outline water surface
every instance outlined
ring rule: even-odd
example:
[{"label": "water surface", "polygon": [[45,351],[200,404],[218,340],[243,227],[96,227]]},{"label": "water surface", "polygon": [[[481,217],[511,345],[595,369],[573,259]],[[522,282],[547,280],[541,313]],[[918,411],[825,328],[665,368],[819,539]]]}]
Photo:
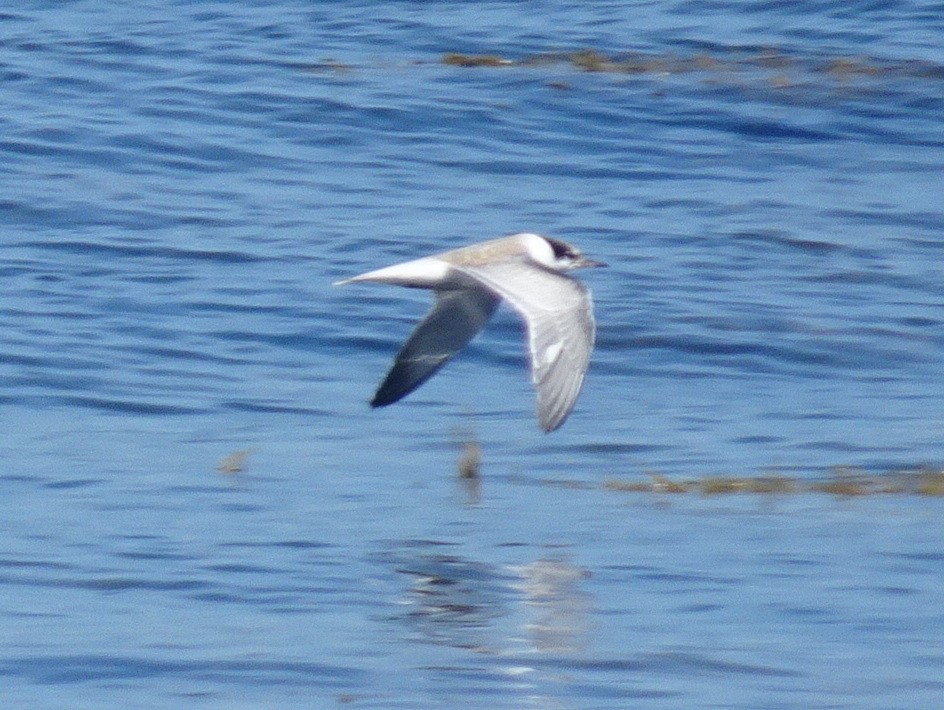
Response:
[{"label": "water surface", "polygon": [[[519,5],[504,3],[136,4],[130,9],[89,2],[30,3],[0,15],[0,70],[6,109],[0,119],[0,457],[1,518],[0,693],[10,706],[57,707],[527,707],[925,708],[944,696],[940,499],[899,495],[839,499],[821,494],[700,497],[628,493],[603,486],[608,481],[778,474],[814,480],[838,464],[875,475],[942,463],[944,106],[940,3],[752,5],[704,2]],[[536,426],[519,324],[506,310],[463,355],[402,404],[374,412],[366,405],[400,343],[428,306],[428,293],[376,286],[331,287],[332,281],[390,263],[519,230],[541,231],[569,241],[612,267],[585,275],[596,299],[598,346],[576,411],[561,430],[545,437]],[[479,486],[455,478],[459,446],[469,439],[483,448]],[[503,67],[461,67],[441,62],[445,53],[501,57]],[[248,450],[242,471],[221,475],[217,462]],[[603,64],[580,66],[571,53],[591,49]]]}]

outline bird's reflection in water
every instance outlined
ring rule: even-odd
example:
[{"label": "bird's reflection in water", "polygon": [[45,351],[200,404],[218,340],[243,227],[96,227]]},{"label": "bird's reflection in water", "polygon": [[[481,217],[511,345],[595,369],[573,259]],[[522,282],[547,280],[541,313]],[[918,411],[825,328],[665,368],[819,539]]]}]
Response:
[{"label": "bird's reflection in water", "polygon": [[580,654],[587,649],[591,597],[581,589],[582,582],[589,577],[588,572],[562,558],[543,558],[522,566],[501,570],[491,565],[473,562],[454,555],[435,554],[414,557],[398,569],[401,574],[408,575],[412,581],[404,596],[407,611],[403,618],[428,642],[487,653],[516,653],[557,655]]},{"label": "bird's reflection in water", "polygon": [[589,577],[588,571],[561,558],[553,559],[543,559],[516,569],[522,579],[520,586],[525,596],[525,605],[529,612],[530,620],[524,625],[534,650],[546,654],[566,654],[581,653],[587,651],[591,597],[581,589],[581,582]]},{"label": "bird's reflection in water", "polygon": [[500,636],[496,631],[496,620],[509,615],[509,581],[490,566],[467,561],[455,556],[438,554],[415,558],[397,571],[410,577],[412,581],[404,600],[408,609],[404,617],[425,641],[484,652],[496,652],[502,647]]}]

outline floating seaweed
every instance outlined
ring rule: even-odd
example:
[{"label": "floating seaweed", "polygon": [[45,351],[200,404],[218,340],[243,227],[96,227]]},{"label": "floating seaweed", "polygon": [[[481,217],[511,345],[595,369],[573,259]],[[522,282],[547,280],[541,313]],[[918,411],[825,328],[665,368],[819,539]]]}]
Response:
[{"label": "floating seaweed", "polygon": [[442,56],[442,63],[446,65],[462,67],[495,67],[510,66],[515,63],[510,60],[505,59],[497,55],[471,55],[456,53],[448,53]]},{"label": "floating seaweed", "polygon": [[602,485],[605,490],[625,492],[668,494],[680,494],[695,493],[707,496],[738,494],[779,494],[824,493],[839,497],[889,495],[944,496],[944,469],[923,468],[893,471],[881,474],[870,474],[851,467],[837,467],[830,470],[828,477],[820,479],[805,479],[781,475],[739,476],[714,476],[696,479],[672,479],[660,474],[649,474],[648,480],[627,480],[615,478],[606,479]]},{"label": "floating seaweed", "polygon": [[528,55],[517,59],[495,54],[467,54],[452,52],[442,55],[441,64],[465,68],[544,68],[560,65],[584,72],[658,76],[697,73],[709,74],[712,80],[727,79],[745,72],[773,72],[766,81],[772,88],[786,88],[796,86],[797,82],[792,75],[825,76],[844,84],[856,79],[883,77],[934,79],[944,79],[944,66],[926,61],[899,61],[868,57],[808,58],[792,55],[773,47],[719,47],[685,56],[678,56],[671,53],[654,53],[632,52],[610,53],[592,48],[566,52],[550,52]]}]

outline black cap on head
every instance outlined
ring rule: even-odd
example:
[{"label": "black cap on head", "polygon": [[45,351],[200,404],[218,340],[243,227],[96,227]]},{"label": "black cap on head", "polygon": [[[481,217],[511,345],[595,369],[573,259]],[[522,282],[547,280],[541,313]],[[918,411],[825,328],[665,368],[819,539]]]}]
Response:
[{"label": "black cap on head", "polygon": [[544,237],[550,245],[554,253],[555,259],[568,258],[575,259],[580,258],[581,255],[579,251],[562,241],[547,237]]}]

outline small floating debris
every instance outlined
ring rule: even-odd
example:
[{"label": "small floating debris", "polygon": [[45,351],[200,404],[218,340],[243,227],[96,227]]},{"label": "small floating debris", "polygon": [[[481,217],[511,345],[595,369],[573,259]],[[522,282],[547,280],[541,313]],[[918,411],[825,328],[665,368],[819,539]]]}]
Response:
[{"label": "small floating debris", "polygon": [[250,450],[238,450],[220,460],[216,467],[217,471],[222,474],[231,475],[244,472],[248,458],[251,452]]},{"label": "small floating debris", "polygon": [[477,479],[480,475],[482,453],[480,444],[475,441],[465,441],[462,445],[460,454],[457,460],[457,471],[460,478],[467,479]]},{"label": "small floating debris", "polygon": [[459,452],[456,462],[457,475],[461,479],[468,481],[476,480],[480,478],[482,458],[482,449],[475,431],[474,425],[470,425],[461,427],[457,427],[452,430],[453,442]]}]

